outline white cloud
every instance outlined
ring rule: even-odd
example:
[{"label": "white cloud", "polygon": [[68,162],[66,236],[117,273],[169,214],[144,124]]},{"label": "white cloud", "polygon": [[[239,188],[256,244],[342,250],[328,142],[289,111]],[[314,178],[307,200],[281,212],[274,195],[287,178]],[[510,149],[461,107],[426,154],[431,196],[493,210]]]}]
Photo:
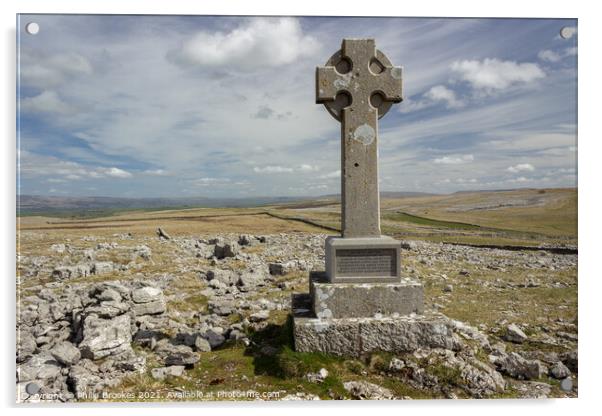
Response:
[{"label": "white cloud", "polygon": [[508,167],[507,170],[508,171],[512,173],[516,173],[524,171],[533,171],[535,170],[534,166],[528,163],[523,163],[525,164],[516,164],[518,165]]},{"label": "white cloud", "polygon": [[132,174],[131,173],[116,167],[112,167],[110,168],[104,169],[103,172],[104,174],[110,177],[119,178],[128,178],[132,176]]},{"label": "white cloud", "polygon": [[86,76],[93,73],[93,69],[91,64],[87,58],[77,53],[72,52],[68,53],[60,53],[48,55],[39,53],[35,54],[29,54],[25,48],[20,57],[20,78],[24,85],[42,88],[56,87],[68,81],[72,81],[74,77]]},{"label": "white cloud", "polygon": [[55,91],[46,90],[36,96],[24,98],[21,103],[21,110],[26,112],[59,114],[64,115],[68,114],[72,112],[72,108],[61,99]]},{"label": "white cloud", "polygon": [[560,61],[565,58],[571,56],[575,56],[577,53],[577,47],[569,47],[559,52],[551,50],[543,50],[538,53],[538,58],[543,61],[555,63]]},{"label": "white cloud", "polygon": [[318,50],[319,44],[315,38],[304,34],[298,20],[293,18],[254,18],[249,20],[244,24],[228,32],[200,32],[190,39],[183,43],[179,49],[170,51],[167,56],[179,64],[206,67],[219,67],[225,71],[243,72],[263,67],[273,67],[292,63],[301,57],[309,55]]},{"label": "white cloud", "polygon": [[321,169],[317,166],[315,166],[308,164],[303,164],[299,166],[298,171],[303,172],[313,172],[318,171]]},{"label": "white cloud", "polygon": [[321,169],[317,166],[306,164],[302,164],[297,167],[289,167],[274,165],[270,165],[263,167],[254,167],[253,171],[257,173],[280,173],[303,172],[301,173],[315,172]]},{"label": "white cloud", "polygon": [[146,170],[141,173],[143,173],[147,175],[154,176],[168,176],[169,174],[169,172],[165,170],[161,169],[156,169],[154,170]]},{"label": "white cloud", "polygon": [[455,61],[450,68],[459,75],[461,79],[469,83],[473,89],[485,92],[491,92],[495,90],[503,90],[513,86],[528,84],[545,77],[544,71],[535,63],[518,63],[514,61],[503,61],[496,59],[487,58],[482,61],[474,60]]},{"label": "white cloud", "polygon": [[448,108],[458,108],[463,106],[463,103],[457,99],[455,92],[443,85],[438,85],[433,87],[423,95],[427,98],[435,102],[445,102]]},{"label": "white cloud", "polygon": [[264,167],[255,167],[254,166],[253,171],[257,173],[287,173],[292,172],[295,170],[294,169],[290,167],[276,166],[266,166]]},{"label": "white cloud", "polygon": [[554,51],[550,50],[543,50],[538,53],[538,58],[541,60],[551,62],[557,62],[561,60],[562,56],[558,53]]},{"label": "white cloud", "polygon": [[454,155],[442,156],[444,157],[434,159],[433,162],[437,164],[460,164],[472,162],[474,160],[474,156],[471,154],[468,154],[464,155]]},{"label": "white cloud", "polygon": [[340,178],[341,176],[341,170],[336,170],[319,176],[320,179],[329,179]]},{"label": "white cloud", "polygon": [[213,185],[223,185],[227,184],[231,182],[229,178],[204,177],[196,179],[195,179],[191,181],[191,184],[195,186],[199,186],[201,187]]}]

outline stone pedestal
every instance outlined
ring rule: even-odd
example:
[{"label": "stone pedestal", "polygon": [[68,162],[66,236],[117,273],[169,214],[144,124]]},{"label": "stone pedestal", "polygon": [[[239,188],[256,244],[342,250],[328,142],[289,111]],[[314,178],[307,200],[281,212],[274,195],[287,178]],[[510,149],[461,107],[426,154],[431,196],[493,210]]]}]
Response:
[{"label": "stone pedestal", "polygon": [[432,312],[426,312],[420,315],[413,314],[402,316],[321,319],[316,317],[311,310],[311,297],[307,294],[293,295],[292,303],[294,327],[295,350],[301,352],[319,352],[348,357],[357,357],[374,352],[409,353],[420,349],[437,348],[456,350],[461,349],[462,343],[455,332],[453,322],[442,315]]},{"label": "stone pedestal", "polygon": [[395,283],[400,282],[400,256],[401,242],[387,236],[355,238],[345,238],[331,236],[326,239],[325,247],[326,267],[326,273],[328,280],[332,283]]},{"label": "stone pedestal", "polygon": [[419,282],[408,278],[401,279],[396,283],[329,283],[325,272],[310,272],[310,287],[311,309],[315,317],[323,319],[334,318],[383,317],[397,317],[414,313],[419,314],[423,313],[423,287]]}]

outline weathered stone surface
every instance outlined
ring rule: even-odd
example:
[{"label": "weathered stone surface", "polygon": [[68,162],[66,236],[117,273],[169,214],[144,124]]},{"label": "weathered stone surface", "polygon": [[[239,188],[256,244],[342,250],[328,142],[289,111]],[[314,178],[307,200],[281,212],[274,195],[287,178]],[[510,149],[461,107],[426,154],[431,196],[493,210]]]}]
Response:
[{"label": "weathered stone surface", "polygon": [[51,354],[47,352],[43,352],[33,356],[28,360],[17,367],[17,377],[20,382],[38,380],[47,381],[45,380],[55,379],[61,375],[61,366]]},{"label": "weathered stone surface", "polygon": [[166,366],[191,366],[199,360],[198,354],[194,353],[191,347],[184,345],[177,345],[173,344],[167,340],[162,340],[156,345],[155,352],[164,358],[164,362]]},{"label": "weathered stone surface", "polygon": [[83,358],[89,358],[94,360],[121,353],[131,350],[131,330],[130,328],[131,320],[129,315],[125,314],[111,319],[105,319],[99,318],[94,315],[90,315],[86,317],[83,325],[83,339],[79,346]]},{"label": "weathered stone surface", "polygon": [[506,332],[505,336],[504,334],[504,339],[508,341],[517,343],[521,343],[525,342],[528,338],[526,334],[515,324],[511,324],[507,327]]},{"label": "weathered stone surface", "polygon": [[325,104],[329,112],[342,123],[342,168],[341,172],[344,182],[342,190],[342,225],[344,237],[380,237],[380,211],[378,177],[378,118],[386,113],[393,103],[402,101],[402,89],[401,68],[393,66],[386,56],[377,50],[373,39],[344,39],[340,50],[329,59],[325,67],[316,68],[316,102]]},{"label": "weathered stone surface", "polygon": [[161,289],[154,287],[149,286],[145,287],[139,288],[132,291],[132,298],[133,302],[138,303],[145,303],[155,301],[162,297],[162,293]]},{"label": "weathered stone surface", "polygon": [[202,352],[209,352],[211,351],[211,347],[210,343],[206,339],[201,336],[197,336],[194,341],[194,345],[197,351]]},{"label": "weathered stone surface", "polygon": [[295,350],[305,352],[314,352],[318,351],[343,356],[358,356],[365,353],[378,351],[391,352],[411,352],[425,348],[441,348],[453,350],[458,350],[462,345],[461,341],[453,331],[453,325],[447,318],[437,315],[414,315],[395,318],[358,318],[322,319],[294,316],[294,326]]},{"label": "weathered stone surface", "polygon": [[558,361],[550,368],[549,372],[551,376],[557,379],[563,379],[571,375],[571,370],[560,361]]},{"label": "weathered stone surface", "polygon": [[210,270],[206,272],[206,277],[208,281],[217,280],[228,286],[236,284],[239,279],[239,275],[235,272],[231,270],[217,269],[213,269],[215,270]]},{"label": "weathered stone surface", "polygon": [[501,356],[490,356],[490,360],[495,364],[499,371],[505,373],[511,377],[522,380],[529,380],[541,378],[546,373],[546,369],[539,360],[530,360],[526,359],[514,351],[509,354]]},{"label": "weathered stone surface", "polygon": [[239,249],[237,242],[224,242],[222,243],[216,243],[214,250],[214,256],[219,259],[237,256]]},{"label": "weathered stone surface", "polygon": [[349,381],[342,384],[354,399],[363,400],[391,400],[396,398],[390,390],[372,383],[364,381]]},{"label": "weathered stone surface", "polygon": [[160,299],[146,303],[134,303],[131,309],[135,315],[139,316],[144,315],[152,315],[164,313],[166,309],[166,301],[162,298]]},{"label": "weathered stone surface", "polygon": [[114,270],[114,266],[112,262],[97,262],[93,264],[92,269],[93,274],[100,275],[109,273],[113,271]]},{"label": "weathered stone surface", "polygon": [[366,238],[342,238],[330,236],[326,240],[325,245],[326,267],[326,274],[330,283],[395,283],[400,281],[400,242],[389,237],[385,236]]},{"label": "weathered stone surface", "polygon": [[152,377],[159,380],[162,380],[169,376],[174,377],[180,377],[184,374],[185,366],[181,365],[172,365],[174,366],[156,368],[152,369],[151,372]]},{"label": "weathered stone surface", "polygon": [[343,283],[328,283],[323,273],[313,271],[310,275],[310,294],[312,298],[313,312],[317,318],[352,318],[408,315],[413,313],[420,314],[424,311],[423,300],[423,287],[419,282],[409,279],[404,279],[398,283],[365,283],[361,284]]},{"label": "weathered stone surface", "polygon": [[69,342],[65,341],[55,345],[50,351],[51,355],[59,362],[64,365],[69,366],[76,364],[80,360],[81,356],[79,349]]}]

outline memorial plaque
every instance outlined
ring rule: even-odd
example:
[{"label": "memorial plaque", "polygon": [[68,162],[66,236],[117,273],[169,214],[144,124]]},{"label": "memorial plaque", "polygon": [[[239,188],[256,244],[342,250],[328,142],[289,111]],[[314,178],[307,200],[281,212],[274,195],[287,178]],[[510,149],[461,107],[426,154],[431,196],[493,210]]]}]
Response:
[{"label": "memorial plaque", "polygon": [[337,275],[350,277],[355,276],[396,276],[397,264],[396,249],[349,249],[336,251],[336,271]]}]

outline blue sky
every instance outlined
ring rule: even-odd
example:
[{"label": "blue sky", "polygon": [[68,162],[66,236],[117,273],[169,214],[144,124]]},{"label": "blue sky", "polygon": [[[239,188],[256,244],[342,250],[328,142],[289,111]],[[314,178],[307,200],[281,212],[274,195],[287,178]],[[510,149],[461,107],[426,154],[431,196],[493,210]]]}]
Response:
[{"label": "blue sky", "polygon": [[[163,16],[22,15],[19,24],[19,193],[26,194],[76,196],[91,195],[141,197],[209,196],[220,197],[321,195],[340,192],[340,126],[320,105],[315,105],[314,68],[324,63],[346,37],[371,37],[394,64],[404,66],[404,102],[393,107],[379,123],[380,185],[383,191],[453,192],[457,190],[576,186],[577,114],[577,21],[566,19],[318,18]],[[23,27],[33,20],[41,26],[38,35],[25,34]],[[558,35],[562,27],[575,28],[567,40]]]}]

